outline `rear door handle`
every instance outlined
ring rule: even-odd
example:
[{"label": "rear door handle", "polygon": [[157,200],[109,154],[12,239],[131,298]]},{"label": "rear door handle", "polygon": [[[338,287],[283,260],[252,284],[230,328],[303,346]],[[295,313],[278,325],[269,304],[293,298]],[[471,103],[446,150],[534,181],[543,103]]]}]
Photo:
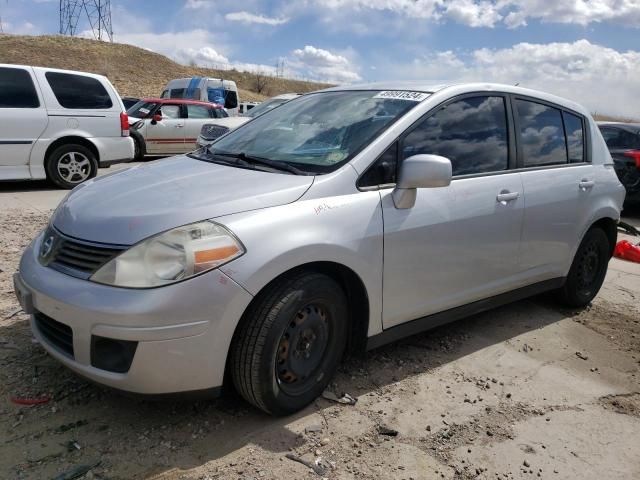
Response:
[{"label": "rear door handle", "polygon": [[184,126],[184,124],[178,124],[174,126],[177,128],[183,128]]},{"label": "rear door handle", "polygon": [[519,198],[519,192],[514,192],[502,191],[501,193],[497,195],[496,200],[503,205],[507,205],[508,202],[514,201]]},{"label": "rear door handle", "polygon": [[595,184],[596,183],[592,180],[591,180],[584,179],[579,182],[579,188],[583,191],[585,191],[592,188]]}]

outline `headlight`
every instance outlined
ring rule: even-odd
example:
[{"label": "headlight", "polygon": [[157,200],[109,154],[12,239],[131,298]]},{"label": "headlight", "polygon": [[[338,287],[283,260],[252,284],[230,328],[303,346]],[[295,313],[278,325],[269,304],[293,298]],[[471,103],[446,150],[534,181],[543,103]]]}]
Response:
[{"label": "headlight", "polygon": [[244,247],[234,235],[222,226],[209,221],[204,221],[176,228],[142,241],[111,260],[94,273],[90,279],[95,282],[121,287],[140,288],[156,287],[177,282],[218,267],[242,255],[245,251]]}]

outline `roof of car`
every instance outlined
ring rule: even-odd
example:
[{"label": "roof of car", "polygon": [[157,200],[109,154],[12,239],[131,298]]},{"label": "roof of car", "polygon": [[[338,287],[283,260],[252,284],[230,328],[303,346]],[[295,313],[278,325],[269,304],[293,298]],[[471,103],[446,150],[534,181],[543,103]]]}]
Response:
[{"label": "roof of car", "polygon": [[224,107],[220,104],[215,103],[186,99],[178,99],[162,98],[150,97],[142,99],[142,101],[149,102],[154,102],[164,104],[164,103],[181,104],[187,104],[202,105],[220,109]]},{"label": "roof of car", "polygon": [[628,128],[636,130],[640,129],[640,123],[629,122],[625,122],[603,121],[598,121],[597,124],[599,126],[604,126],[619,127]]},{"label": "roof of car", "polygon": [[386,81],[373,83],[347,85],[334,87],[323,90],[324,91],[365,90],[369,90],[412,91],[430,93],[434,94],[445,89],[454,91],[454,94],[470,93],[483,91],[490,92],[501,92],[533,97],[545,101],[558,104],[588,115],[588,111],[580,105],[570,100],[548,93],[518,86],[496,83],[474,82],[469,82],[434,84],[417,81]]}]

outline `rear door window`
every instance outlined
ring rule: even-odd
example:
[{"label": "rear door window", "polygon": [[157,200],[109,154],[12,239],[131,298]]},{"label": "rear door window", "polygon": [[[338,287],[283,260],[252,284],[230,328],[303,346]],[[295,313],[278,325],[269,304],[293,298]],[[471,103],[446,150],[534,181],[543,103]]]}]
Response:
[{"label": "rear door window", "polygon": [[112,100],[102,83],[98,80],[94,78],[86,76],[59,72],[47,72],[45,76],[59,104],[63,107],[69,109],[110,109],[113,105]]},{"label": "rear door window", "polygon": [[35,87],[30,74],[27,70],[16,68],[12,68],[0,67],[0,108],[36,108],[40,105]]},{"label": "rear door window", "polygon": [[528,100],[516,99],[515,103],[518,116],[520,141],[523,157],[524,167],[548,166],[567,163],[567,148],[561,110]]},{"label": "rear door window", "polygon": [[418,154],[432,154],[444,156],[451,160],[453,176],[501,171],[508,169],[508,133],[505,97],[480,95],[457,100],[446,105],[425,119],[405,137],[402,147],[402,159]]},{"label": "rear door window", "polygon": [[582,118],[567,112],[563,110],[563,117],[568,151],[569,163],[580,163],[585,161],[584,152],[585,152],[584,143],[584,128]]}]

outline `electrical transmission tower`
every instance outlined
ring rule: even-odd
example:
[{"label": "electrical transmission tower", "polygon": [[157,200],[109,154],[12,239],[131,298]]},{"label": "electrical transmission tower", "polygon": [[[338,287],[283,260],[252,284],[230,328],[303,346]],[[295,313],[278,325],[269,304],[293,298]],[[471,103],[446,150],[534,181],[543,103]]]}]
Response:
[{"label": "electrical transmission tower", "polygon": [[74,36],[78,33],[77,30],[81,17],[85,17],[88,21],[95,39],[113,41],[113,34],[111,18],[111,0],[60,0],[60,34]]}]

